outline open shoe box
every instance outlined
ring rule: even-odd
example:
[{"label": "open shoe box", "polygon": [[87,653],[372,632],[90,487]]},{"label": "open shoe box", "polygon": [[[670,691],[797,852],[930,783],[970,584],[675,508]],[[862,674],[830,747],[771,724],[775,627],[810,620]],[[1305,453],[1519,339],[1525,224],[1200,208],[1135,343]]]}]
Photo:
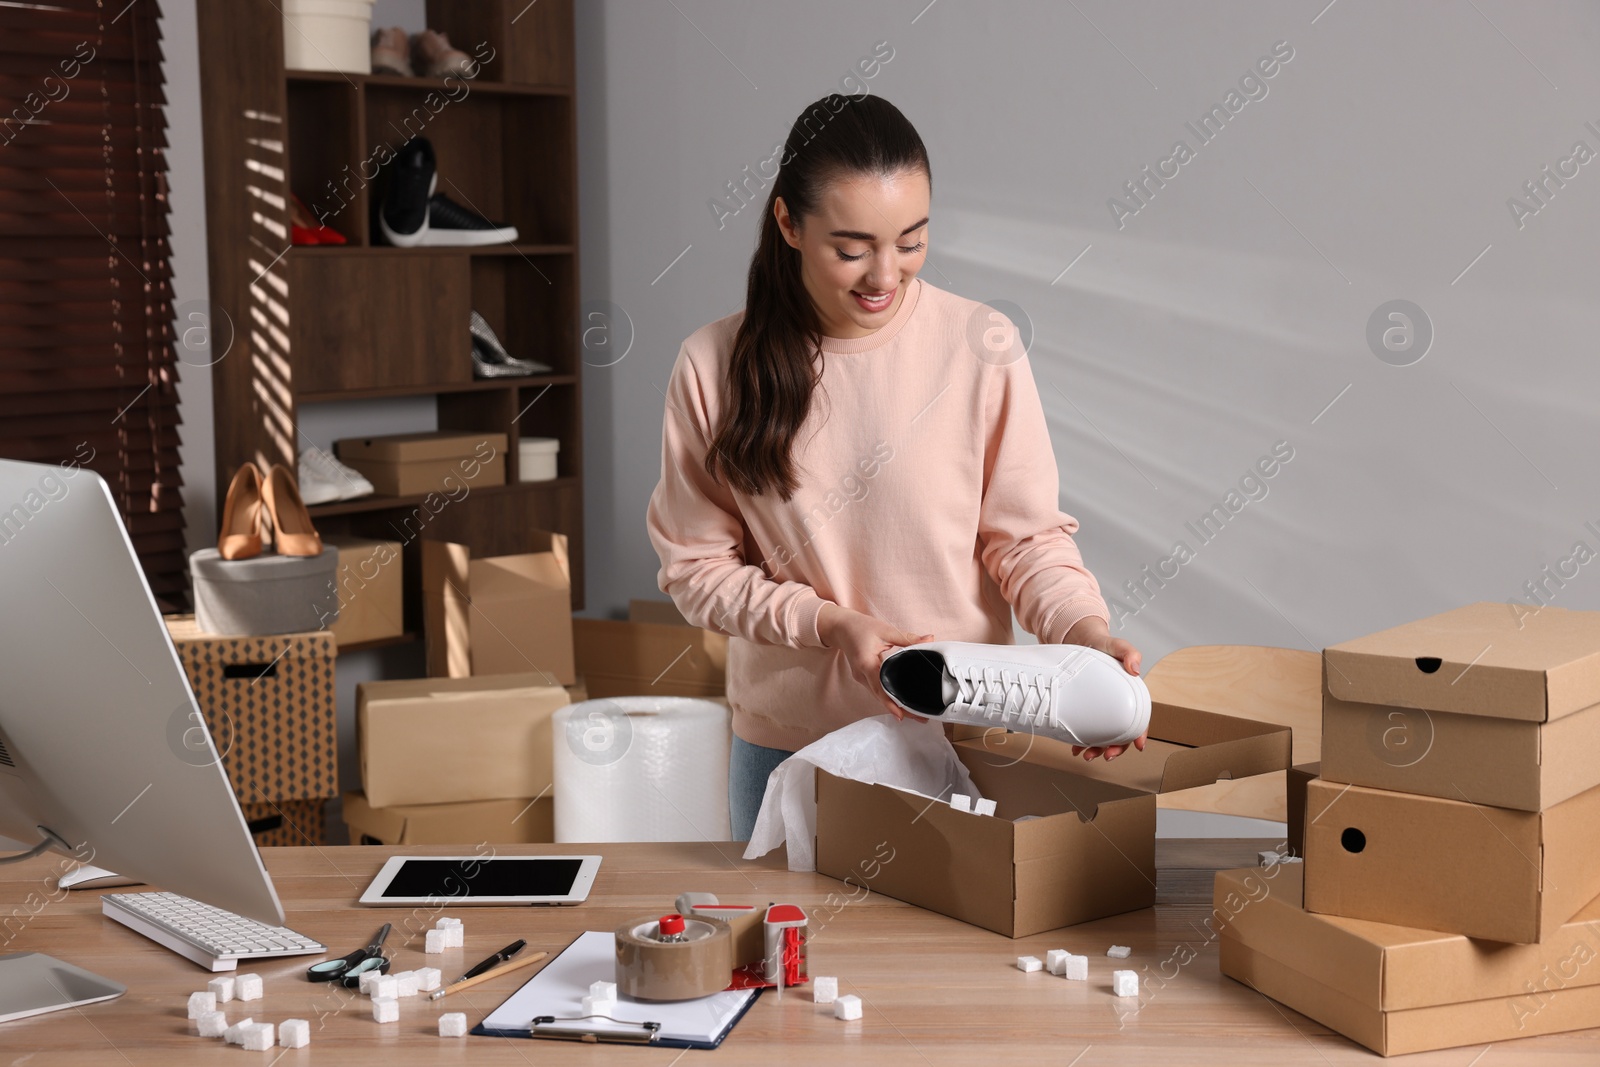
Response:
[{"label": "open shoe box", "polygon": [[817,871],[1014,938],[1151,906],[1155,899],[1156,794],[1286,769],[1290,760],[1290,727],[1156,702],[1145,752],[1130,749],[1115,760],[1086,762],[1062,742],[997,731],[955,745],[981,796],[997,801],[996,816],[976,815],[909,791],[840,778],[819,770],[817,777]]}]

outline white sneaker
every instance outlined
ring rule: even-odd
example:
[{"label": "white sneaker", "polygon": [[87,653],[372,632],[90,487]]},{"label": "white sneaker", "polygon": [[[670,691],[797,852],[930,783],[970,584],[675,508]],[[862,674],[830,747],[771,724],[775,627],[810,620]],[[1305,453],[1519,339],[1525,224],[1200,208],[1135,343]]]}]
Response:
[{"label": "white sneaker", "polygon": [[962,642],[929,642],[903,647],[883,659],[879,678],[891,700],[909,712],[943,721],[1031,732],[1086,747],[1127,744],[1147,731],[1152,703],[1144,680],[1128,673],[1118,659],[1081,645],[998,645]]},{"label": "white sneaker", "polygon": [[375,492],[373,484],[357,471],[341,463],[324,449],[308,447],[299,454],[297,466],[299,487],[303,501],[308,506],[371,495]]}]

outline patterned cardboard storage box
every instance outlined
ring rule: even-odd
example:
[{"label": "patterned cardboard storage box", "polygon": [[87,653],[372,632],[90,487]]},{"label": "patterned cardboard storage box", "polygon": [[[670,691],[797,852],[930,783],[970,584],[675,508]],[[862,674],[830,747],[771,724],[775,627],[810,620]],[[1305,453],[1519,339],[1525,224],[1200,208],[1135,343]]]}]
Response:
[{"label": "patterned cardboard storage box", "polygon": [[334,678],[336,639],[327,631],[256,637],[216,636],[200,632],[192,616],[169,616],[166,624],[240,803],[330,798],[338,795],[337,731]]},{"label": "patterned cardboard storage box", "polygon": [[240,806],[257,846],[307,846],[328,844],[326,813],[327,799],[289,800],[277,802],[245,803]]}]

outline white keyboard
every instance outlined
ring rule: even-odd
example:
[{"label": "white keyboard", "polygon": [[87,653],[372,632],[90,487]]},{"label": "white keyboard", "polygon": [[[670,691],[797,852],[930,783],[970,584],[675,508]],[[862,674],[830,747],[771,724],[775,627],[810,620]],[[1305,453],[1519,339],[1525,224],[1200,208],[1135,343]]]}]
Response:
[{"label": "white keyboard", "polygon": [[101,894],[103,914],[212,971],[236,970],[239,960],[321,953],[327,951],[323,944],[286,928],[270,926],[186,897],[166,892]]}]

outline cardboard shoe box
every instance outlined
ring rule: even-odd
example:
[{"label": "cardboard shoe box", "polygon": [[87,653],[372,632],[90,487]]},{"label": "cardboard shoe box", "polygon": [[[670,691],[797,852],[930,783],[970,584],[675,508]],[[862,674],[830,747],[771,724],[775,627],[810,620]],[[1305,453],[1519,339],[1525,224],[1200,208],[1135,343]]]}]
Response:
[{"label": "cardboard shoe box", "polygon": [[1307,785],[1305,905],[1309,911],[1463,934],[1497,941],[1530,944],[1550,935],[1600,893],[1600,786],[1542,812],[1528,812],[1316,780]]},{"label": "cardboard shoe box", "polygon": [[712,697],[724,695],[728,637],[681,623],[577,619],[572,620],[577,668],[588,687],[592,699],[640,695],[659,696]]},{"label": "cardboard shoe box", "polygon": [[1311,762],[1292,766],[1286,774],[1286,843],[1291,855],[1304,857],[1305,851],[1307,785],[1320,776],[1320,762]]},{"label": "cardboard shoe box", "polygon": [[1014,938],[1151,906],[1155,899],[1155,794],[1285,769],[1290,759],[1290,727],[1156,703],[1152,710],[1149,742],[1143,752],[1131,749],[1112,762],[1076,759],[1067,744],[1023,734],[999,734],[958,742],[954,747],[982,796],[998,801],[995,817],[957,811],[946,802],[883,786],[817,773],[817,871]]},{"label": "cardboard shoe box", "polygon": [[1480,602],[1324,649],[1323,779],[1529,811],[1546,809],[1600,784],[1600,612],[1548,608],[1518,611],[1503,603]]},{"label": "cardboard shoe box", "polygon": [[541,674],[521,674],[459,679],[432,678],[368,682],[357,686],[357,731],[363,786],[367,801],[372,807],[525,798],[547,794],[553,780],[551,716],[560,708],[586,697],[582,687],[547,686]]},{"label": "cardboard shoe box", "polygon": [[230,781],[241,803],[327,798],[339,795],[335,682],[336,643],[328,631],[257,637],[233,637],[202,634],[192,616],[167,616],[166,625]]},{"label": "cardboard shoe box", "polygon": [[553,800],[552,796],[420,805],[372,806],[362,792],[348,792],[343,795],[343,815],[353,844],[411,845],[436,844],[452,845],[545,843],[554,842]]},{"label": "cardboard shoe box", "polygon": [[338,602],[338,619],[329,627],[340,647],[398,636],[404,633],[402,598],[403,594],[403,573],[402,544],[397,541],[374,540],[348,536],[329,536],[323,542],[338,549],[338,568],[334,576]]},{"label": "cardboard shoe box", "polygon": [[440,493],[453,497],[465,490],[505,484],[505,455],[508,437],[503,433],[428,432],[344,439],[334,442],[337,458],[366,477],[379,495],[406,496]]},{"label": "cardboard shoe box", "polygon": [[1217,872],[1213,914],[1207,925],[1218,937],[1220,972],[1385,1056],[1506,1040],[1600,1026],[1600,900],[1592,903],[1540,945],[1505,945],[1420,929],[1312,913],[1301,909],[1301,864]]},{"label": "cardboard shoe box", "polygon": [[567,536],[559,533],[535,530],[528,533],[530,553],[473,559],[468,545],[426,540],[422,544],[422,583],[428,674],[441,678],[535,672],[547,675],[546,684],[573,685],[576,681]]}]

